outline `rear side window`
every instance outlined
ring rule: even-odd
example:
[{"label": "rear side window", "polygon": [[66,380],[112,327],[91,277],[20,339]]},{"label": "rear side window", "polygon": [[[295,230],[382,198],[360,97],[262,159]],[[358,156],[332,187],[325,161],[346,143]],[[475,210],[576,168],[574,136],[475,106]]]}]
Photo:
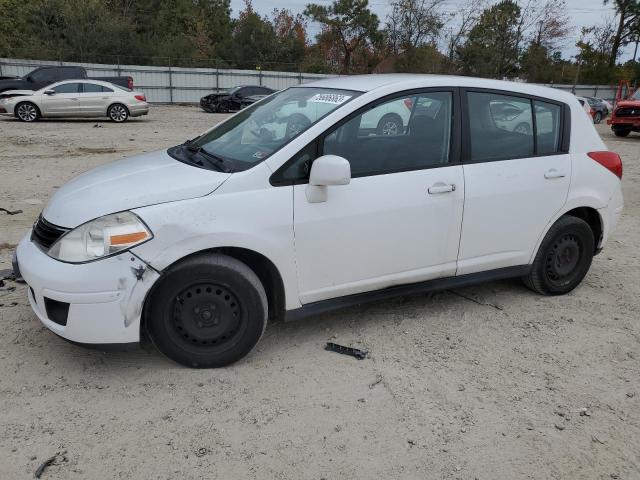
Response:
[{"label": "rear side window", "polygon": [[537,154],[552,154],[558,152],[560,148],[561,114],[561,107],[558,105],[540,101],[534,101],[535,110],[537,149]]},{"label": "rear side window", "polygon": [[68,84],[63,84],[53,87],[53,90],[57,93],[78,93],[82,84],[80,83],[66,83]]},{"label": "rear side window", "polygon": [[468,112],[471,153],[471,161],[484,161],[534,156],[534,135],[532,107],[530,99],[492,93],[467,92]]},{"label": "rear side window", "polygon": [[87,83],[83,83],[83,92],[86,93],[96,93],[109,92],[113,92],[113,90],[107,87],[100,85]]}]

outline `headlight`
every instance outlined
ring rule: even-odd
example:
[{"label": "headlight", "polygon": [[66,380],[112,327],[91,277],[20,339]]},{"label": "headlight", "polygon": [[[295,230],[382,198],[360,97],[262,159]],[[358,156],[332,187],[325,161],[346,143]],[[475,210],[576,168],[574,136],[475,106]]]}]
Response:
[{"label": "headlight", "polygon": [[136,214],[126,211],[119,213],[111,214],[95,219],[77,227],[64,235],[49,248],[48,255],[61,261],[73,263],[81,263],[95,260],[119,253],[145,242],[153,237],[151,232]]}]

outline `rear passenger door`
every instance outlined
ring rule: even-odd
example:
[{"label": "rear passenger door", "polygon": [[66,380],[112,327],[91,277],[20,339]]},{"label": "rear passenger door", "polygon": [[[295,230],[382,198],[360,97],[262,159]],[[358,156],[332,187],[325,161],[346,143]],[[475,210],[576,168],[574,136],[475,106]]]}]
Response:
[{"label": "rear passenger door", "polygon": [[114,92],[113,89],[98,84],[88,83],[82,83],[82,93],[80,93],[80,99],[79,106],[80,114],[88,116],[106,115],[106,111]]},{"label": "rear passenger door", "polygon": [[[398,285],[454,275],[461,227],[464,186],[461,166],[458,161],[459,131],[457,127],[457,91],[440,90],[406,93],[378,101],[354,114],[320,137],[317,146],[313,144],[284,168],[283,178],[294,180],[294,230],[300,297],[302,304]],[[337,154],[350,162],[352,179],[349,185],[328,188],[327,202],[309,203],[305,191],[311,162],[317,155]],[[385,114],[408,106],[417,114],[408,117],[407,125],[393,132],[379,132],[374,122],[368,121],[368,117],[382,118]],[[428,113],[417,110],[414,105],[431,103],[435,107]],[[307,177],[298,180],[299,172]]]},{"label": "rear passenger door", "polygon": [[569,111],[561,103],[505,92],[468,89],[463,96],[463,114],[465,129],[462,154],[465,183],[465,204],[457,271],[459,275],[529,263],[538,239],[548,223],[566,202],[571,174],[571,164],[568,148]]}]

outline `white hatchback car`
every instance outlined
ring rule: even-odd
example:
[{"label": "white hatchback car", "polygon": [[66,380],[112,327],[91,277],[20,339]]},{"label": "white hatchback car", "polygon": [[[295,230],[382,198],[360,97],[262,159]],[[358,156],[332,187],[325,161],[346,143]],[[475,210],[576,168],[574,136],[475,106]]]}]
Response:
[{"label": "white hatchback car", "polygon": [[42,117],[91,118],[106,117],[115,122],[124,122],[129,118],[148,114],[150,108],[145,95],[111,83],[94,80],[68,80],[54,83],[37,91],[23,90],[5,91],[0,94],[0,114],[11,115],[25,122],[32,122]]},{"label": "white hatchback car", "polygon": [[[424,290],[449,288],[482,281],[519,277],[534,291],[548,295],[564,294],[578,286],[618,221],[623,207],[621,157],[608,151],[573,95],[534,85],[461,77],[405,75],[373,75],[329,79],[284,90],[260,101],[185,144],[108,164],[77,177],[58,190],[18,247],[15,267],[28,283],[31,307],[46,327],[67,340],[88,344],[136,344],[146,333],[162,353],[187,366],[210,367],[226,365],[245,356],[259,340],[270,317],[298,318],[351,304]],[[373,129],[362,118],[397,101],[412,107],[407,127],[393,135]],[[505,128],[494,117],[496,101],[515,106],[528,129]],[[309,125],[295,131],[281,127],[290,115],[305,115]]]}]

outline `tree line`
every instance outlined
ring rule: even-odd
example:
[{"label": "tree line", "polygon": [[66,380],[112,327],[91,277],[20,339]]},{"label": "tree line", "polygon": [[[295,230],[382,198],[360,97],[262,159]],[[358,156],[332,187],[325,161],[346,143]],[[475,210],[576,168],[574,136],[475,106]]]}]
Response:
[{"label": "tree line", "polygon": [[[620,61],[621,50],[629,44],[637,44],[640,37],[640,0],[603,0],[612,4],[615,15],[596,24],[582,27],[576,46],[578,53],[571,59],[563,58],[561,51],[570,47],[575,36],[565,0],[504,0],[494,3],[484,0],[470,0],[453,12],[448,12],[443,0],[391,0],[390,14],[380,19],[370,8],[368,0],[335,0],[330,5],[309,3],[302,13],[295,14],[286,9],[276,9],[268,16],[260,15],[248,0],[236,18],[231,15],[230,0],[33,0],[0,0],[0,56],[94,62],[238,68],[281,70],[326,73],[408,72],[461,74],[497,78],[518,78],[532,82],[573,83],[609,83],[621,78],[637,78],[640,74],[639,61]],[[320,26],[320,32],[312,39],[308,32],[310,21]]]}]

